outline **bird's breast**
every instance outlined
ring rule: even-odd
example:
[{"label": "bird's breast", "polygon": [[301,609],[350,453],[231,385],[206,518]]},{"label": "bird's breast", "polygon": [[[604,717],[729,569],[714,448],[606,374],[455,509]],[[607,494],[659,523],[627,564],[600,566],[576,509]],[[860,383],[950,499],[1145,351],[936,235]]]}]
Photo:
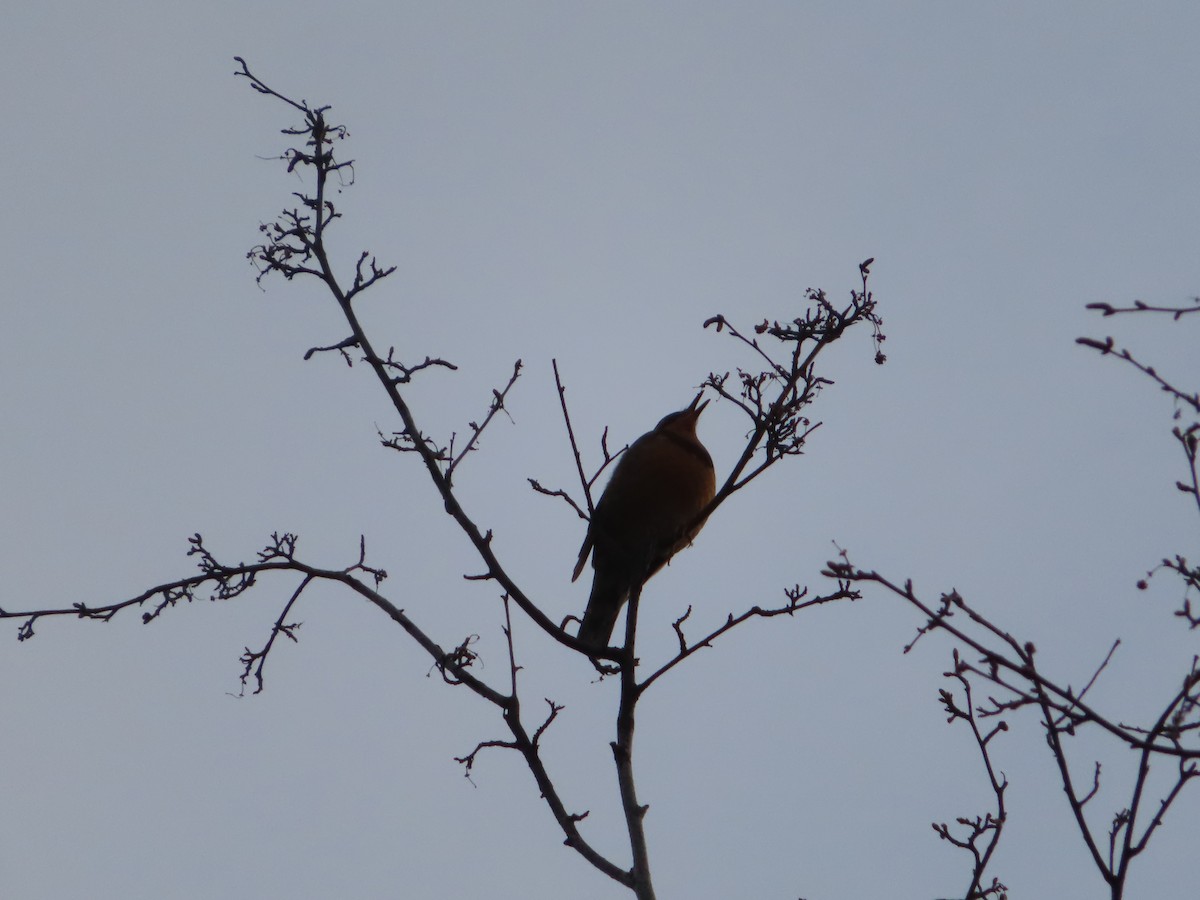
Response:
[{"label": "bird's breast", "polygon": [[597,509],[598,524],[606,537],[623,545],[626,551],[640,555],[661,553],[665,544],[674,545],[682,536],[684,544],[700,530],[698,526],[684,536],[683,532],[711,500],[715,492],[715,475],[709,454],[698,442],[669,432],[649,434],[632,446],[618,465]]}]

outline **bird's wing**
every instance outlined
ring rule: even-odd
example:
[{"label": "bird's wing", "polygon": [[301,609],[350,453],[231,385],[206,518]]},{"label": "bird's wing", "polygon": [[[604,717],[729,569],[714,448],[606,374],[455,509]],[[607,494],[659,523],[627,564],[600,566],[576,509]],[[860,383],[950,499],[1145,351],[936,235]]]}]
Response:
[{"label": "bird's wing", "polygon": [[582,572],[593,547],[593,539],[592,530],[589,524],[588,530],[580,550],[578,559],[572,575],[572,582],[576,581]]}]

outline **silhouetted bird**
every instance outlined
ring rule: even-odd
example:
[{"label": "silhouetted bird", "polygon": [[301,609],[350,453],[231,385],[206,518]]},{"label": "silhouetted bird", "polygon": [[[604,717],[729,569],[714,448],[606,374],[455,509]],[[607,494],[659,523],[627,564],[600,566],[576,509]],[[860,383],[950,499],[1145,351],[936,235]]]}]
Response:
[{"label": "silhouetted bird", "polygon": [[688,408],[665,416],[656,427],[636,440],[620,458],[606,488],[596,506],[571,580],[577,580],[591,552],[594,578],[587,608],[578,633],[578,639],[599,649],[606,647],[620,612],[634,584],[650,579],[677,552],[690,544],[705,523],[696,519],[715,495],[715,473],[711,457],[696,435],[696,422],[708,402],[699,403],[699,395]]}]

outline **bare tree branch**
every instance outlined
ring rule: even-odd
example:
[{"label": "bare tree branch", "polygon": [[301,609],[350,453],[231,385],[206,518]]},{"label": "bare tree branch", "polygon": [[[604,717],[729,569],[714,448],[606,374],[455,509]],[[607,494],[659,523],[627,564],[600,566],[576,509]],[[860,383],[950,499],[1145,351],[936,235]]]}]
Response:
[{"label": "bare tree branch", "polygon": [[1152,306],[1136,299],[1130,307],[1115,307],[1105,302],[1087,303],[1086,308],[1100,311],[1106,317],[1122,313],[1134,313],[1149,312],[1170,313],[1175,321],[1188,313],[1200,311],[1200,297],[1193,298],[1194,306],[1186,307]]},{"label": "bare tree branch", "polygon": [[969,680],[957,650],[953,650],[954,668],[943,675],[959,682],[964,692],[964,703],[960,706],[949,689],[939,690],[939,697],[949,716],[947,722],[962,720],[968,724],[980,753],[996,803],[995,812],[989,811],[984,816],[960,817],[955,821],[967,830],[966,836],[961,838],[954,834],[947,823],[933,823],[934,830],[942,839],[970,853],[973,861],[970,883],[964,896],[965,900],[985,900],[989,897],[1003,897],[1008,888],[994,877],[989,887],[984,885],[983,878],[1001,837],[1007,818],[1005,795],[1008,784],[1007,779],[994,768],[989,749],[990,742],[997,734],[1009,730],[1007,725],[1002,719],[985,736],[979,726]]},{"label": "bare tree branch", "polygon": [[714,641],[739,625],[754,618],[772,618],[782,615],[793,615],[800,610],[841,600],[853,601],[861,598],[861,593],[844,584],[832,593],[805,600],[808,589],[797,586],[784,592],[789,601],[781,607],[767,608],[755,606],[735,617],[731,612],[723,625],[693,643],[688,643],[682,627],[692,610],[691,606],[673,625],[679,642],[679,652],[642,681],[638,688],[639,692],[644,692],[657,680],[680,663],[702,649],[711,647]]}]

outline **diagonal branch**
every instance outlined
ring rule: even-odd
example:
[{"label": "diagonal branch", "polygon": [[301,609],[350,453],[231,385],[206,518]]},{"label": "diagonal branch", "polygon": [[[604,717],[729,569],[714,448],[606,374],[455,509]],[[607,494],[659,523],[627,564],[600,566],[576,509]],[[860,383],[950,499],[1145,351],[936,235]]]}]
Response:
[{"label": "diagonal branch", "polygon": [[[284,212],[285,225],[264,229],[269,239],[249,253],[260,269],[260,277],[275,271],[287,278],[309,274],[321,280],[336,301],[350,329],[350,340],[361,349],[402,423],[401,433],[412,445],[402,445],[419,456],[446,509],[469,540],[485,566],[483,574],[472,578],[494,580],[516,605],[549,636],[570,648],[584,652],[588,650],[541,611],[508,574],[491,546],[491,532],[482,530],[468,514],[452,488],[452,470],[462,458],[435,444],[424,435],[390,368],[375,350],[362,325],[353,302],[358,290],[344,291],[331,265],[324,241],[325,228],[339,215],[325,198],[328,178],[350,164],[337,162],[332,151],[333,141],[345,138],[345,126],[331,126],[323,118],[328,107],[313,108],[280,95],[250,73],[243,60],[241,73],[261,93],[281,99],[305,115],[305,126],[284,132],[304,136],[312,152],[291,149],[284,156],[290,167],[310,166],[315,180],[315,196],[299,195],[306,214]],[[503,406],[503,394],[495,392],[489,418]],[[467,448],[473,447],[483,426],[478,426]],[[368,286],[360,277],[360,290]]]},{"label": "diagonal branch", "polygon": [[[760,372],[737,370],[741,388],[736,394],[727,387],[730,376],[710,373],[703,385],[742,410],[752,422],[744,449],[707,508],[695,519],[704,522],[724,501],[786,456],[802,455],[806,439],[821,423],[813,423],[803,414],[824,387],[833,383],[815,373],[819,356],[851,328],[864,322],[872,326],[878,364],[887,359],[879,349],[885,338],[873,295],[867,286],[872,258],[860,264],[861,289],[852,291],[849,304],[838,310],[821,290],[809,289],[805,295],[810,304],[802,315],[786,323],[765,321],[754,327],[757,334],[775,338],[788,353],[787,364],[772,357],[759,343],[736,330],[723,315],[714,316],[703,324],[719,332],[728,330],[737,342],[749,347],[768,367]],[[761,461],[751,467],[752,461],[761,454]]]},{"label": "diagonal branch", "polygon": [[[1184,748],[1170,742],[1142,736],[1134,729],[1114,722],[1086,703],[1069,688],[1062,687],[1040,674],[1033,665],[1033,645],[1029,643],[1023,645],[970,608],[957,594],[949,595],[956,599],[957,608],[968,614],[972,621],[987,628],[992,634],[1001,636],[1009,650],[990,647],[955,624],[949,616],[941,615],[916,596],[910,581],[902,587],[877,573],[857,569],[844,559],[827,563],[826,575],[854,583],[868,582],[878,584],[917,608],[935,628],[944,630],[962,644],[980,655],[988,667],[996,673],[1007,671],[1028,682],[1033,690],[1043,690],[1046,696],[1045,702],[1054,713],[1081,716],[1135,749],[1150,746],[1153,752],[1168,756],[1200,760],[1200,749]],[[980,674],[998,683],[997,675],[978,670]],[[1009,689],[1018,690],[1011,685],[1005,684]],[[1036,700],[1036,694],[1027,699]]]},{"label": "diagonal branch", "polygon": [[263,672],[266,661],[277,637],[283,635],[296,643],[295,631],[299,628],[300,623],[287,623],[286,620],[292,608],[303,592],[313,582],[313,577],[306,575],[289,599],[272,627],[271,633],[264,647],[259,651],[252,651],[247,646],[240,661],[245,665],[241,678],[243,692],[252,672],[256,681],[255,694],[262,692],[264,687]]},{"label": "diagonal branch", "polygon": [[833,593],[805,600],[807,588],[802,589],[797,586],[784,592],[789,600],[785,605],[773,608],[753,607],[737,616],[730,614],[722,625],[694,643],[688,644],[682,628],[684,622],[691,614],[692,606],[673,624],[679,643],[679,652],[641,682],[638,688],[639,693],[644,693],[655,681],[701,649],[710,648],[715,640],[748,620],[756,618],[772,618],[782,615],[792,615],[804,609],[841,600],[853,601],[861,598],[861,592],[850,589],[848,585],[843,585]]},{"label": "diagonal branch", "polygon": [[476,448],[479,438],[498,412],[505,409],[504,403],[508,394],[520,375],[522,364],[521,360],[517,360],[514,365],[513,372],[506,386],[501,390],[493,390],[493,398],[482,424],[468,423],[472,433],[467,443],[457,455],[452,458],[445,470],[445,477],[448,485],[452,482],[453,473],[466,456]]},{"label": "diagonal branch", "polygon": [[1110,335],[1102,341],[1084,337],[1077,338],[1076,343],[1098,351],[1103,355],[1112,355],[1126,362],[1156,382],[1161,390],[1171,395],[1177,400],[1189,406],[1200,414],[1200,392],[1188,394],[1175,387],[1158,374],[1155,368],[1142,363],[1133,356],[1128,349],[1116,349],[1114,340]]}]

